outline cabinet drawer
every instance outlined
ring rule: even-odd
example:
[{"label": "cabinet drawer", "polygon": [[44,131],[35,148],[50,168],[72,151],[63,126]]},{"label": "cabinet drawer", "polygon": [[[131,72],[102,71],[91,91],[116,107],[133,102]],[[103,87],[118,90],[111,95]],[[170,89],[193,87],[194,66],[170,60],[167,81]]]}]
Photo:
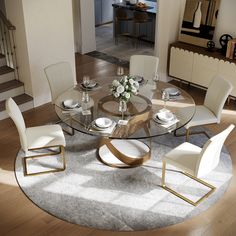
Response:
[{"label": "cabinet drawer", "polygon": [[169,74],[174,77],[185,80],[191,82],[192,80],[192,76],[193,58],[193,52],[188,51],[181,49],[173,47],[171,48],[170,63]]},{"label": "cabinet drawer", "polygon": [[210,57],[200,54],[194,53],[193,65],[192,80],[193,83],[206,87],[208,87],[212,79],[218,72],[218,64],[219,60],[214,58]]}]

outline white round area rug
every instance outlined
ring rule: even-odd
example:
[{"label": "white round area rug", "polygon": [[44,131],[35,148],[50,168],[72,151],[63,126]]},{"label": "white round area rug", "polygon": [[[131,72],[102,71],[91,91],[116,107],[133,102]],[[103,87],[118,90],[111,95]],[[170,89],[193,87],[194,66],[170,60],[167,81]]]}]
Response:
[{"label": "white round area rug", "polygon": [[[74,136],[66,136],[67,147],[66,148],[66,158],[67,166],[65,171],[61,172],[34,176],[24,177],[23,173],[22,162],[23,151],[18,152],[15,164],[15,172],[18,183],[25,195],[39,207],[49,213],[63,220],[80,225],[100,229],[119,231],[135,231],[155,229],[182,222],[206,210],[218,200],[223,194],[227,188],[232,175],[232,165],[230,156],[227,150],[223,149],[218,167],[203,179],[216,187],[216,191],[208,198],[199,205],[195,207],[180,199],[160,187],[161,181],[161,170],[162,164],[161,160],[164,154],[184,141],[183,137],[177,138],[170,134],[152,139],[152,158],[142,166],[130,169],[120,169],[109,167],[101,163],[97,159],[97,138],[76,132]],[[197,183],[185,176],[173,170],[173,166],[167,166],[166,180],[168,185],[191,199],[196,200],[205,194],[209,189]],[[50,157],[29,161],[30,171],[39,171],[61,164],[60,158]],[[203,135],[191,136],[191,142],[200,146],[208,139]]]}]

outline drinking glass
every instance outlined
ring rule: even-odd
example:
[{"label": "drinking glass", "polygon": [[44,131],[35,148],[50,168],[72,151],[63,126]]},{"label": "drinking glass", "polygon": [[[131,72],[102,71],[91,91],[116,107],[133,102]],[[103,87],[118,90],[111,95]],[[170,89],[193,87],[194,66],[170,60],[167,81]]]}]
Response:
[{"label": "drinking glass", "polygon": [[87,110],[87,104],[89,103],[90,99],[88,92],[83,92],[82,95],[82,108],[83,110]]},{"label": "drinking glass", "polygon": [[117,68],[117,75],[119,76],[123,76],[124,74],[124,68],[120,66]]},{"label": "drinking glass", "polygon": [[166,109],[166,103],[169,99],[169,93],[165,90],[163,90],[162,93],[162,99],[164,102],[164,109]]},{"label": "drinking glass", "polygon": [[154,82],[158,82],[159,80],[159,75],[158,74],[154,74],[153,79]]},{"label": "drinking glass", "polygon": [[87,89],[87,87],[90,83],[90,77],[86,75],[84,76],[83,77],[83,84]]},{"label": "drinking glass", "polygon": [[118,107],[119,111],[120,113],[121,111],[122,119],[123,121],[124,117],[124,113],[127,109],[127,105],[126,101],[122,100],[120,100],[119,103],[119,109]]}]

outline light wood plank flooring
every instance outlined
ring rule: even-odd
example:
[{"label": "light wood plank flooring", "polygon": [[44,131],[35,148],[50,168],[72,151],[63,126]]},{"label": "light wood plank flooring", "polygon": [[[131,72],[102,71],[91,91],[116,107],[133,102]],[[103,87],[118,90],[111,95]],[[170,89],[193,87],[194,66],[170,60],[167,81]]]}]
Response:
[{"label": "light wood plank flooring", "polygon": [[[14,161],[17,153],[20,147],[17,131],[13,123],[9,118],[0,122],[0,195],[0,235],[5,235],[9,236],[14,235],[54,235],[58,236],[62,235],[97,236],[160,236],[167,236],[171,235],[178,236],[197,236],[201,235],[208,236],[232,236],[236,235],[236,143],[236,128],[232,133],[225,143],[231,154],[233,162],[233,170],[234,174],[229,188],[222,198],[212,207],[198,216],[179,224],[158,230],[126,233],[127,232],[111,232],[91,229],[68,223],[58,219],[41,210],[30,201],[21,191],[17,185],[14,175]],[[85,73],[92,77],[99,76],[105,76],[114,74],[116,70],[116,66],[103,61],[86,56],[76,55],[76,60],[78,79]],[[57,117],[51,104],[46,105],[33,109],[24,113],[24,117],[28,126],[42,125],[51,122],[57,121]],[[213,132],[218,132],[226,127],[230,123],[236,123],[236,103],[231,101],[230,106],[226,106],[224,112],[221,124],[208,126]],[[184,87],[195,99],[198,104],[203,102],[204,92],[198,89]]]}]

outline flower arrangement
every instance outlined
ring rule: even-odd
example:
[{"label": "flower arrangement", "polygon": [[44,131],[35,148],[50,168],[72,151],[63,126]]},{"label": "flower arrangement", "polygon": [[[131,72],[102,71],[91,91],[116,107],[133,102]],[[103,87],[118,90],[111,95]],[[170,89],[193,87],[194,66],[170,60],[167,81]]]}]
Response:
[{"label": "flower arrangement", "polygon": [[115,80],[112,82],[112,86],[111,91],[114,97],[125,101],[128,102],[132,95],[136,95],[138,94],[139,84],[137,81],[135,81],[134,77],[130,76],[124,76],[119,80]]}]

